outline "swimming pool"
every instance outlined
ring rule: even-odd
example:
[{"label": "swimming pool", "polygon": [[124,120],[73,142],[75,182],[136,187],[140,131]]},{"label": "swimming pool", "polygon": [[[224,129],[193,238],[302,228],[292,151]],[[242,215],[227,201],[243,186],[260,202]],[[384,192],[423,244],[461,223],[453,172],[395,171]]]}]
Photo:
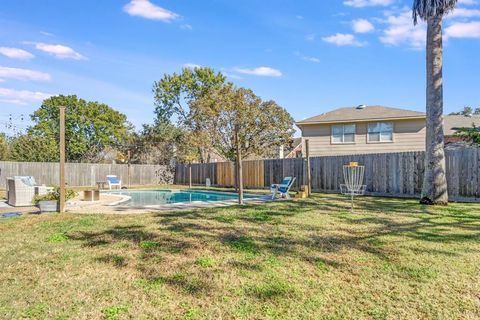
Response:
[{"label": "swimming pool", "polygon": [[[125,196],[125,201],[120,202],[122,206],[149,206],[180,203],[203,202],[213,202],[230,201],[238,199],[238,195],[234,193],[188,190],[169,190],[162,189],[158,190],[127,190],[109,191],[104,193],[109,194]],[[261,197],[262,196],[250,195],[244,195],[245,199],[252,199]]]}]

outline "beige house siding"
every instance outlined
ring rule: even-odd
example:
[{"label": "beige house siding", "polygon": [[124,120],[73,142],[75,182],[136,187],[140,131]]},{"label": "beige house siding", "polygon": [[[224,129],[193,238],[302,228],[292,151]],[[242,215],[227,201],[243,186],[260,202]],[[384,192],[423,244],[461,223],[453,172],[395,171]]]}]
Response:
[{"label": "beige house siding", "polygon": [[367,142],[367,135],[368,122],[351,122],[356,125],[355,143],[331,143],[332,126],[338,123],[328,124],[320,124],[302,125],[302,138],[303,150],[305,150],[305,139],[309,139],[310,153],[311,156],[345,155],[354,154],[381,153],[391,152],[424,151],[425,147],[425,119],[405,119],[407,120],[379,121],[380,122],[393,122],[393,142]]}]

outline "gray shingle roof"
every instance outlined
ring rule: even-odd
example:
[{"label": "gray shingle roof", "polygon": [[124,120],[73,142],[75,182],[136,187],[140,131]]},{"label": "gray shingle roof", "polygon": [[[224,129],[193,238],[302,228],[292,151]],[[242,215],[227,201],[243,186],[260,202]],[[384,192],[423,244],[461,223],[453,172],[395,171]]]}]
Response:
[{"label": "gray shingle roof", "polygon": [[297,125],[301,125],[319,123],[348,122],[377,120],[419,118],[425,118],[425,114],[421,112],[382,106],[366,106],[365,108],[351,107],[340,108],[335,110],[297,122]]},{"label": "gray shingle roof", "polygon": [[444,135],[449,136],[454,135],[454,134],[459,128],[468,127],[472,127],[472,124],[475,124],[476,126],[480,126],[480,115],[467,116],[461,115],[446,115],[448,116],[444,116]]}]

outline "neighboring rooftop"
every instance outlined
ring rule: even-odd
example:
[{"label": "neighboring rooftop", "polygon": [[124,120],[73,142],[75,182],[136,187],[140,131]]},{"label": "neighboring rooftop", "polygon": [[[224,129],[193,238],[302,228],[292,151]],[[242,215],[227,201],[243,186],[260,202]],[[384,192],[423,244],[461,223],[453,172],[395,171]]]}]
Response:
[{"label": "neighboring rooftop", "polygon": [[480,115],[445,115],[444,118],[444,135],[449,136],[454,135],[457,130],[461,128],[467,128],[472,127],[472,124],[475,124],[475,126],[480,126]]},{"label": "neighboring rooftop", "polygon": [[403,109],[381,106],[370,106],[360,105],[362,106],[340,108],[320,115],[305,119],[296,123],[297,125],[301,125],[321,123],[348,122],[363,121],[396,119],[425,118],[425,113]]}]

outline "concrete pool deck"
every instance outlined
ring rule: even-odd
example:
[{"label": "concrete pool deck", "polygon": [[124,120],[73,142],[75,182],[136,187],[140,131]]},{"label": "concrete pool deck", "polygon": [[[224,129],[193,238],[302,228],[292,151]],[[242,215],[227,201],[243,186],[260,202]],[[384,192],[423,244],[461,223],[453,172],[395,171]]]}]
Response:
[{"label": "concrete pool deck", "polygon": [[[156,205],[136,206],[121,205],[128,200],[128,197],[120,195],[108,194],[102,193],[99,201],[84,201],[79,198],[78,197],[69,202],[66,208],[66,212],[73,213],[96,214],[139,214],[160,212],[169,211],[192,210],[196,209],[209,208],[232,206],[238,204],[238,199],[208,202],[200,201]],[[244,199],[244,203],[247,204],[262,203],[268,201],[272,201],[271,195],[259,195],[259,198],[248,198]]]}]

